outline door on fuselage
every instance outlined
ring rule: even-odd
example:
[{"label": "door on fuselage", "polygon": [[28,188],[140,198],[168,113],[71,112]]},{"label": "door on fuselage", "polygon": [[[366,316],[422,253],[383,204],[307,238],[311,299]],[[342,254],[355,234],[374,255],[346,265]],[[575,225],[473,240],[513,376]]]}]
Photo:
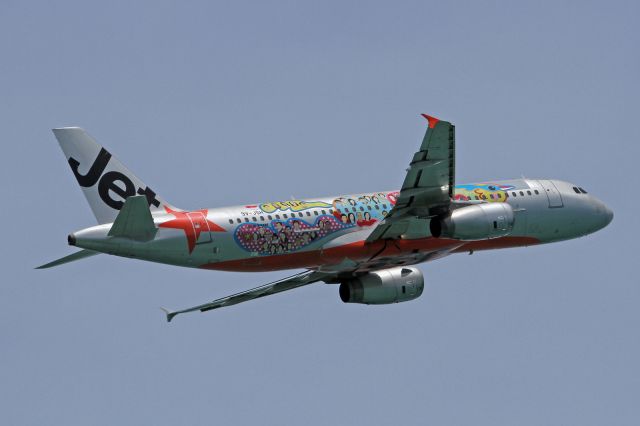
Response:
[{"label": "door on fuselage", "polygon": [[550,208],[554,208],[563,207],[563,203],[561,195],[559,191],[551,180],[539,180],[540,184],[544,190],[547,196]]},{"label": "door on fuselage", "polygon": [[188,212],[187,215],[192,225],[195,232],[196,238],[196,244],[210,243],[212,240],[210,229],[205,215],[201,212]]}]

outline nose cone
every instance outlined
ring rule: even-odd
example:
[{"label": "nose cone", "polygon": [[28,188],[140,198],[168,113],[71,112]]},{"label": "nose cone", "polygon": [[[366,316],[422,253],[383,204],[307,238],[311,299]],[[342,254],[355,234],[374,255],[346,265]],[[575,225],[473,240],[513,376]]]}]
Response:
[{"label": "nose cone", "polygon": [[612,220],[614,216],[614,214],[612,210],[610,208],[605,205],[604,208],[604,223],[603,227],[607,226]]},{"label": "nose cone", "polygon": [[612,210],[599,200],[595,200],[595,212],[594,219],[595,230],[599,230],[605,227],[612,221],[614,214]]}]

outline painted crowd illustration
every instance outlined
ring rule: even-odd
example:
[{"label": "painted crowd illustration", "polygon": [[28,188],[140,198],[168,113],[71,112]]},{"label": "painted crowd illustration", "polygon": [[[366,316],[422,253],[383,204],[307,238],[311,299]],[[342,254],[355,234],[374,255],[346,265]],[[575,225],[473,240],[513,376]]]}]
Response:
[{"label": "painted crowd illustration", "polygon": [[[306,202],[297,200],[260,204],[260,210],[267,213],[282,212],[284,217],[277,215],[275,219],[269,214],[270,221],[264,224],[258,223],[245,223],[237,227],[235,231],[235,238],[240,247],[247,251],[261,255],[271,255],[288,253],[299,250],[322,238],[342,230],[357,227],[371,226],[384,218],[395,204],[397,192],[390,193],[376,193],[359,196],[355,198],[337,198],[330,204],[319,201]],[[309,210],[315,211],[312,216]]]},{"label": "painted crowd illustration", "polygon": [[[268,223],[243,223],[236,228],[234,236],[237,243],[244,250],[261,255],[272,255],[290,253],[302,249],[327,236],[346,229],[372,226],[384,219],[396,203],[399,192],[383,193],[379,192],[355,197],[341,197],[334,199],[331,204],[320,201],[307,201],[295,200],[266,203],[259,206],[260,211],[266,213],[276,213],[275,218],[270,214]],[[483,200],[489,202],[505,202],[508,197],[508,191],[514,186],[488,184],[456,185],[454,193],[455,200]]]}]

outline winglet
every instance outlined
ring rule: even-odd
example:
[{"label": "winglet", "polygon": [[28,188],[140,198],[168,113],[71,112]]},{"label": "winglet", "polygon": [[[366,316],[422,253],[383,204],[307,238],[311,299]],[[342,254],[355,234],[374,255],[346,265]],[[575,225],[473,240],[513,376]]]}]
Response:
[{"label": "winglet", "polygon": [[177,316],[177,312],[173,312],[163,307],[160,307],[160,308],[166,315],[167,322],[171,322],[171,321],[176,314]]},{"label": "winglet", "polygon": [[438,118],[425,114],[421,114],[428,122],[428,127],[431,129],[433,129],[439,120]]}]

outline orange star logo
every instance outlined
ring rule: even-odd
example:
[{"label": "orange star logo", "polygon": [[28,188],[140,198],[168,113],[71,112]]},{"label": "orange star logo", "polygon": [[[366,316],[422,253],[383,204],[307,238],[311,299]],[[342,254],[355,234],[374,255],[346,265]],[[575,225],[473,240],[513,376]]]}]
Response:
[{"label": "orange star logo", "polygon": [[202,232],[225,232],[224,228],[207,219],[208,209],[197,210],[191,212],[175,211],[165,205],[165,210],[176,217],[176,218],[158,225],[160,227],[165,228],[182,229],[185,233],[187,241],[189,253],[192,253],[199,238]]}]

